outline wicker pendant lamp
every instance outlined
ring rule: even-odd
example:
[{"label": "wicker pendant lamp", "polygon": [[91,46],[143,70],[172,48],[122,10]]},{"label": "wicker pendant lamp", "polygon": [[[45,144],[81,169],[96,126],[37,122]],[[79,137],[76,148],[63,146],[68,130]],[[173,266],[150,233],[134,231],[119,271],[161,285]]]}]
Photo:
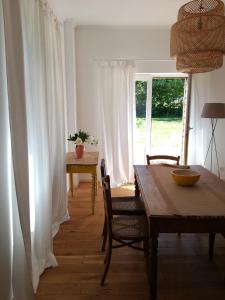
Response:
[{"label": "wicker pendant lamp", "polygon": [[223,66],[223,56],[225,52],[225,27],[224,4],[221,0],[194,0],[187,3],[180,8],[178,14],[178,21],[171,27],[171,39],[170,48],[171,56],[177,58],[176,66],[178,71],[188,73],[197,73],[208,72]]}]

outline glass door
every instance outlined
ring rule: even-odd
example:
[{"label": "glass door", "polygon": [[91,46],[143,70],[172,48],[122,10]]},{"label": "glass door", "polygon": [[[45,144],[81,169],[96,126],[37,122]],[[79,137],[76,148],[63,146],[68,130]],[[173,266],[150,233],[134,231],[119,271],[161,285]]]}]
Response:
[{"label": "glass door", "polygon": [[134,162],[137,164],[141,164],[145,163],[145,157],[147,153],[153,155],[157,154],[178,155],[182,156],[184,141],[184,136],[183,132],[185,119],[183,118],[186,101],[186,77],[183,75],[180,77],[168,74],[142,74],[137,76],[135,84],[136,108],[136,124],[134,150]]}]

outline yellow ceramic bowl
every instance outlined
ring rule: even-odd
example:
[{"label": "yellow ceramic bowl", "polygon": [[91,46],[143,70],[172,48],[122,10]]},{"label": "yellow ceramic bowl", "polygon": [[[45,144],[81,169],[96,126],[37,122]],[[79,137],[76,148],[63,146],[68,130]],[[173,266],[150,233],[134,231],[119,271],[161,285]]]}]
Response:
[{"label": "yellow ceramic bowl", "polygon": [[200,177],[200,173],[196,171],[189,169],[177,169],[172,171],[171,170],[171,175],[175,182],[179,185],[187,186],[191,186],[195,184],[199,179]]}]

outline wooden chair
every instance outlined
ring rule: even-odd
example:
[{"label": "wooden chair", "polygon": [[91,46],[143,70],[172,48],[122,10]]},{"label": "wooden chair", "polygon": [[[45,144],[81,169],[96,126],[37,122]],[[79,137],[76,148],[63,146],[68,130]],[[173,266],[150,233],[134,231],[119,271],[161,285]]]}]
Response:
[{"label": "wooden chair", "polygon": [[[145,210],[143,202],[140,198],[139,196],[122,196],[120,197],[111,197],[112,205],[112,215],[145,215]],[[102,235],[103,235],[102,251],[104,251],[107,238],[107,217],[105,213],[105,218],[104,223]],[[102,180],[107,176],[106,171],[105,160],[103,159],[102,158],[100,167],[101,169],[101,176]]]},{"label": "wooden chair", "polygon": [[[148,262],[149,247],[148,234],[148,230],[147,219],[145,215],[113,215],[112,206],[113,202],[111,196],[110,182],[110,178],[108,175],[102,179],[103,189],[103,193],[105,212],[107,223],[108,243],[105,259],[105,269],[101,281],[101,285],[103,286],[108,272],[111,260],[112,249],[127,246],[137,250],[141,250],[145,252]],[[143,242],[144,246],[143,248],[134,244]],[[113,245],[113,241],[117,241],[117,245]]]},{"label": "wooden chair", "polygon": [[146,155],[147,165],[150,165],[152,160],[157,161],[155,160],[162,161],[174,161],[176,165],[179,165],[180,157],[181,156],[177,156],[163,155],[157,155],[149,156],[151,155]]}]

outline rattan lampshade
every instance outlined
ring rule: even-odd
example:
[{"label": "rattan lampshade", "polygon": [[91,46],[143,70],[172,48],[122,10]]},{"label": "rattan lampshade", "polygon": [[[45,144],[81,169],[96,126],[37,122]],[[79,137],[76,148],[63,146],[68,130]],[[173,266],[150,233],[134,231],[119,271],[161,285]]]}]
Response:
[{"label": "rattan lampshade", "polygon": [[221,0],[194,0],[184,5],[179,9],[178,16],[178,21],[171,27],[171,42],[170,47],[171,56],[177,58],[177,70],[182,72],[193,73],[198,73],[207,72],[219,68],[223,65],[223,55],[225,52],[225,27],[224,4]]}]

